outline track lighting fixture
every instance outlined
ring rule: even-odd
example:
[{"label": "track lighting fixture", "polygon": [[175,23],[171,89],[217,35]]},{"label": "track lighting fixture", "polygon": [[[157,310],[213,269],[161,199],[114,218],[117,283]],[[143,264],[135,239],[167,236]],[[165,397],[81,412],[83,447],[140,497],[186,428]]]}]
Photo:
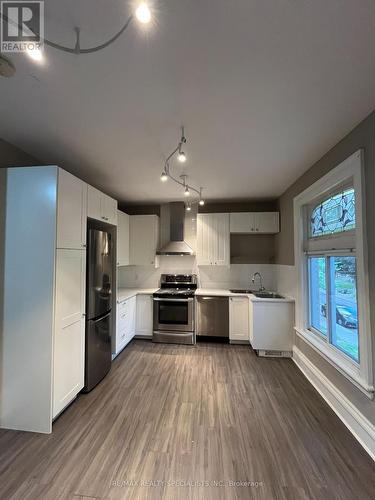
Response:
[{"label": "track lighting fixture", "polygon": [[[187,158],[185,153],[182,149],[182,145],[186,143],[186,139],[184,133],[184,127],[182,127],[181,132],[181,137],[179,142],[176,148],[170,154],[165,161],[164,169],[161,175],[161,181],[165,182],[168,179],[170,179],[184,188],[184,196],[189,197],[191,194],[191,192],[196,193],[199,197],[199,204],[204,206],[204,201],[202,195],[203,188],[201,187],[197,189],[188,184],[187,180],[188,176],[186,174],[180,175],[180,180],[176,178],[171,174],[170,167],[169,163],[173,156],[177,154],[177,159],[181,162],[185,162]],[[186,205],[186,210],[191,210],[191,202]],[[198,200],[193,202],[196,203]]]},{"label": "track lighting fixture", "polygon": [[[74,27],[75,35],[75,46],[66,46],[52,41],[42,37],[38,31],[34,28],[33,33],[39,37],[38,43],[40,44],[41,48],[25,52],[34,60],[40,63],[43,59],[43,53],[41,49],[44,45],[72,54],[78,55],[91,53],[99,51],[107,47],[117,40],[121,36],[131,23],[134,18],[142,24],[146,24],[150,23],[152,15],[149,7],[146,2],[141,2],[136,9],[126,20],[121,29],[104,43],[94,46],[86,48],[81,48],[80,41],[80,27]],[[6,22],[14,25],[16,22],[0,12],[0,17]],[[24,28],[22,24],[17,24],[18,29],[22,31]],[[29,25],[28,28],[30,30]]]}]

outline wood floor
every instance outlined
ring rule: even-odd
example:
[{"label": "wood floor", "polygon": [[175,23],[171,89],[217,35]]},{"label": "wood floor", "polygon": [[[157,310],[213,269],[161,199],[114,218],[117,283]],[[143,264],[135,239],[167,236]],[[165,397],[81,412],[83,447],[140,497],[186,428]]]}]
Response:
[{"label": "wood floor", "polygon": [[294,499],[298,500],[311,499],[373,499],[375,494],[375,465],[340,421],[290,360],[258,359],[248,347],[217,344],[200,344],[195,347],[155,344],[145,341],[133,341],[114,362],[109,376],[90,394],[80,396],[55,423],[52,436],[0,430],[0,499],[44,500],[101,498],[110,499],[224,499]]}]

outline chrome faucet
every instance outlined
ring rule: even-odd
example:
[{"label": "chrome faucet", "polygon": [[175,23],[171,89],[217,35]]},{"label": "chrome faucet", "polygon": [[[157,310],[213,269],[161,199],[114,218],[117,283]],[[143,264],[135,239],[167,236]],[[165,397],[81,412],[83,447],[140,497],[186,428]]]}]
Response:
[{"label": "chrome faucet", "polygon": [[251,278],[252,283],[255,283],[255,277],[258,276],[259,278],[260,285],[259,287],[259,291],[264,291],[265,289],[265,287],[263,285],[263,280],[262,276],[260,272],[255,272],[253,275],[252,280]]}]

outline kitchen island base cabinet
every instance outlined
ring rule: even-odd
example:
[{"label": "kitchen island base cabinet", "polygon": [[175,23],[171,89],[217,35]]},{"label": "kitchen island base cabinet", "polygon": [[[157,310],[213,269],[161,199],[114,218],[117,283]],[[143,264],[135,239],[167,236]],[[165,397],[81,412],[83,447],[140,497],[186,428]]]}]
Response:
[{"label": "kitchen island base cabinet", "polygon": [[246,297],[229,297],[229,337],[230,343],[236,343],[249,344],[249,332],[250,314],[249,299]]},{"label": "kitchen island base cabinet", "polygon": [[293,338],[294,314],[294,302],[290,301],[250,301],[250,314],[251,318],[250,329],[250,342],[253,349],[257,351],[259,355],[278,357],[284,356],[291,357]]}]

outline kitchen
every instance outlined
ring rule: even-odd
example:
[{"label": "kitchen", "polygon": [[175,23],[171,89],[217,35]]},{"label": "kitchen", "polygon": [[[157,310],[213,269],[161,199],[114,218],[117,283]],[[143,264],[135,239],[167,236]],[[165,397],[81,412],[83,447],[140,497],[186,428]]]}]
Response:
[{"label": "kitchen", "polygon": [[[374,6],[361,0],[361,7],[345,0],[342,5],[302,1],[300,5],[240,2],[234,7],[220,0],[214,10],[210,2],[113,2],[109,4],[53,0],[42,7],[45,35],[30,28],[44,45],[21,52],[0,52],[0,80],[4,97],[0,106],[0,217],[0,497],[8,499],[153,498],[364,498],[373,498],[375,446],[374,365],[375,230],[370,222],[375,211],[374,186],[375,80],[372,55]],[[1,11],[3,38],[14,11]]]}]

